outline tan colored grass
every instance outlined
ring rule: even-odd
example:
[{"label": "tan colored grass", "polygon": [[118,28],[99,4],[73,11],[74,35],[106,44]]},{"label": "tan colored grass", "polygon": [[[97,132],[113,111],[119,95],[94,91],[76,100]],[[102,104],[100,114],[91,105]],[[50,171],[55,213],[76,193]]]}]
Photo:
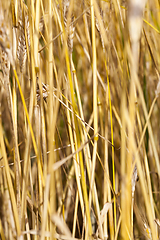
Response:
[{"label": "tan colored grass", "polygon": [[[2,239],[106,239],[141,239],[142,234],[146,239],[159,239],[159,227],[158,222],[160,218],[159,191],[160,166],[159,159],[159,130],[159,65],[160,61],[159,32],[160,19],[159,14],[160,6],[158,0],[140,1],[122,1],[118,0],[108,1],[40,0],[35,1],[9,0],[0,2],[0,187],[0,234]],[[137,173],[139,179],[137,183]]]}]

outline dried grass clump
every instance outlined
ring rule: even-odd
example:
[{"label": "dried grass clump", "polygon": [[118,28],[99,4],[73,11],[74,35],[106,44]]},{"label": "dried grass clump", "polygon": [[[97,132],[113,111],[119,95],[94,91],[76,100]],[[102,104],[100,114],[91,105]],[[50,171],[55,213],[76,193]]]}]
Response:
[{"label": "dried grass clump", "polygon": [[157,240],[160,236],[160,208],[159,197],[160,167],[159,156],[160,134],[159,114],[160,105],[159,46],[160,4],[158,0],[141,1],[137,0],[121,1],[100,1],[92,0],[88,1],[66,0],[60,1],[42,0],[32,1],[9,0],[0,2],[0,204],[0,239],[7,239],[102,239],[107,240],[128,239],[150,239]]}]

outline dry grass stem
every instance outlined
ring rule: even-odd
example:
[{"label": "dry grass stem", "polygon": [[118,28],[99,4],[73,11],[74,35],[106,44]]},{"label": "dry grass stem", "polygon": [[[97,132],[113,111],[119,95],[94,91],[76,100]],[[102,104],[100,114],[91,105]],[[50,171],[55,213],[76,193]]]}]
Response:
[{"label": "dry grass stem", "polygon": [[160,4],[159,0],[114,0],[110,1],[104,0],[35,0],[7,0],[0,2],[0,239],[4,240],[15,239],[21,240],[68,239],[89,239],[118,240],[151,239],[156,240],[160,238],[160,205],[159,201],[160,185],[160,148],[160,121],[160,68],[159,46]]}]

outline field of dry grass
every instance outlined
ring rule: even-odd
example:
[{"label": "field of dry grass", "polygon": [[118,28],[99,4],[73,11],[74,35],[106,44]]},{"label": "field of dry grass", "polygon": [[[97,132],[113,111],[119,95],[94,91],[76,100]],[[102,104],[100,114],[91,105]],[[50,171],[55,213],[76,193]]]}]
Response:
[{"label": "field of dry grass", "polygon": [[156,240],[160,238],[160,159],[160,74],[160,40],[160,0],[154,0],[78,0],[4,0],[0,4],[0,239],[5,240],[20,239],[41,239],[62,239],[66,240],[83,239],[125,240],[150,239]]}]

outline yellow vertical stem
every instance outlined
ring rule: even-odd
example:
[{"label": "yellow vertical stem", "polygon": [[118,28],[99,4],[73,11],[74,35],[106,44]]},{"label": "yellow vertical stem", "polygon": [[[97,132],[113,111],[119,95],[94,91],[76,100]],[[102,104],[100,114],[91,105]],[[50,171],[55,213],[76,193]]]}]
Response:
[{"label": "yellow vertical stem", "polygon": [[[92,45],[93,61],[93,105],[94,121],[94,134],[96,134],[98,130],[98,123],[97,106],[97,66],[96,51],[96,47],[95,30],[95,24],[94,7],[94,1],[92,0],[90,0],[91,8],[91,18],[92,34]],[[96,135],[95,139],[95,143],[96,143],[98,139]]]},{"label": "yellow vertical stem", "polygon": [[[97,134],[98,130],[98,119],[97,102],[97,67],[96,50],[96,43],[95,28],[95,24],[94,7],[94,1],[92,0],[90,0],[91,8],[91,19],[92,37],[92,43],[93,65],[93,106],[94,124],[94,134]],[[98,135],[95,135],[94,142],[93,154],[92,159],[91,180],[90,178],[90,190],[91,192],[93,187],[94,181],[95,171],[96,161],[97,143],[98,139]],[[102,227],[100,224],[100,231],[102,236],[101,236],[103,239],[103,232],[101,228]],[[90,199],[90,205],[91,203],[91,197]]]},{"label": "yellow vertical stem", "polygon": [[[111,99],[110,92],[109,79],[107,75],[108,89],[109,93],[109,97],[110,113],[111,129],[111,134],[112,150],[112,162],[113,178],[113,187],[115,193],[115,173],[114,158],[114,147],[113,132],[113,127],[112,114],[112,110]],[[114,194],[114,212],[115,228],[115,232],[116,230],[116,199]]]},{"label": "yellow vertical stem", "polygon": [[[126,105],[126,92],[125,94],[126,88],[126,84],[125,80],[127,75],[125,70],[123,76],[122,88],[122,92],[121,109],[121,116],[122,122],[121,135],[121,172],[122,179],[121,186],[121,212],[122,216],[121,231],[121,235],[122,239],[125,239],[125,236],[127,236],[125,220],[126,204],[126,199],[125,195],[126,183],[125,169],[126,163],[126,133],[125,135],[126,127],[126,121],[125,117]],[[126,69],[126,65],[124,63],[124,69]]]},{"label": "yellow vertical stem", "polygon": [[39,34],[39,24],[40,8],[40,0],[37,0],[36,3],[36,12],[35,21],[35,25],[34,40],[34,51],[35,63],[35,67],[38,67],[39,66],[38,61],[38,50]]},{"label": "yellow vertical stem", "polygon": [[[108,91],[109,102],[110,110],[110,114],[111,130],[111,134],[112,150],[112,163],[113,179],[113,189],[115,193],[115,173],[114,158],[114,147],[113,132],[113,128],[112,113],[112,107],[111,100],[110,87],[108,73],[106,61],[105,62],[105,66],[107,75]],[[115,232],[116,230],[116,199],[114,194],[114,222]],[[114,239],[114,228],[111,228],[112,236]]]},{"label": "yellow vertical stem", "polygon": [[[104,204],[107,202],[108,196],[106,196],[110,194],[107,178],[108,176],[108,170],[107,172],[108,166],[108,143],[109,142],[105,141],[104,148],[104,154],[105,152],[104,159],[104,169],[105,167],[104,176],[104,197],[103,204]],[[105,138],[108,139],[108,89],[106,88],[105,105],[105,130],[104,128],[105,134]],[[105,240],[108,239],[108,235],[107,218],[107,214],[104,221],[104,238]]]},{"label": "yellow vertical stem", "polygon": [[[49,93],[50,93],[48,97],[49,98],[48,107],[48,115],[49,119],[48,126],[49,131],[48,132],[48,147],[50,152],[49,157],[49,161],[48,168],[50,175],[51,173],[50,192],[50,198],[51,214],[55,213],[56,209],[56,198],[55,179],[55,175],[53,171],[51,171],[52,167],[53,164],[55,160],[55,156],[53,146],[54,134],[55,124],[53,124],[53,111],[54,113],[53,106],[53,93],[52,95],[53,89],[53,46],[52,41],[51,43],[53,33],[52,30],[52,1],[50,0],[47,1],[48,5],[48,13],[49,11],[48,20],[48,32],[47,39],[48,43],[51,42],[48,47],[48,70],[47,79],[49,86]],[[54,239],[55,229],[55,227],[51,221],[50,223],[50,230],[52,238],[50,239]]]}]

